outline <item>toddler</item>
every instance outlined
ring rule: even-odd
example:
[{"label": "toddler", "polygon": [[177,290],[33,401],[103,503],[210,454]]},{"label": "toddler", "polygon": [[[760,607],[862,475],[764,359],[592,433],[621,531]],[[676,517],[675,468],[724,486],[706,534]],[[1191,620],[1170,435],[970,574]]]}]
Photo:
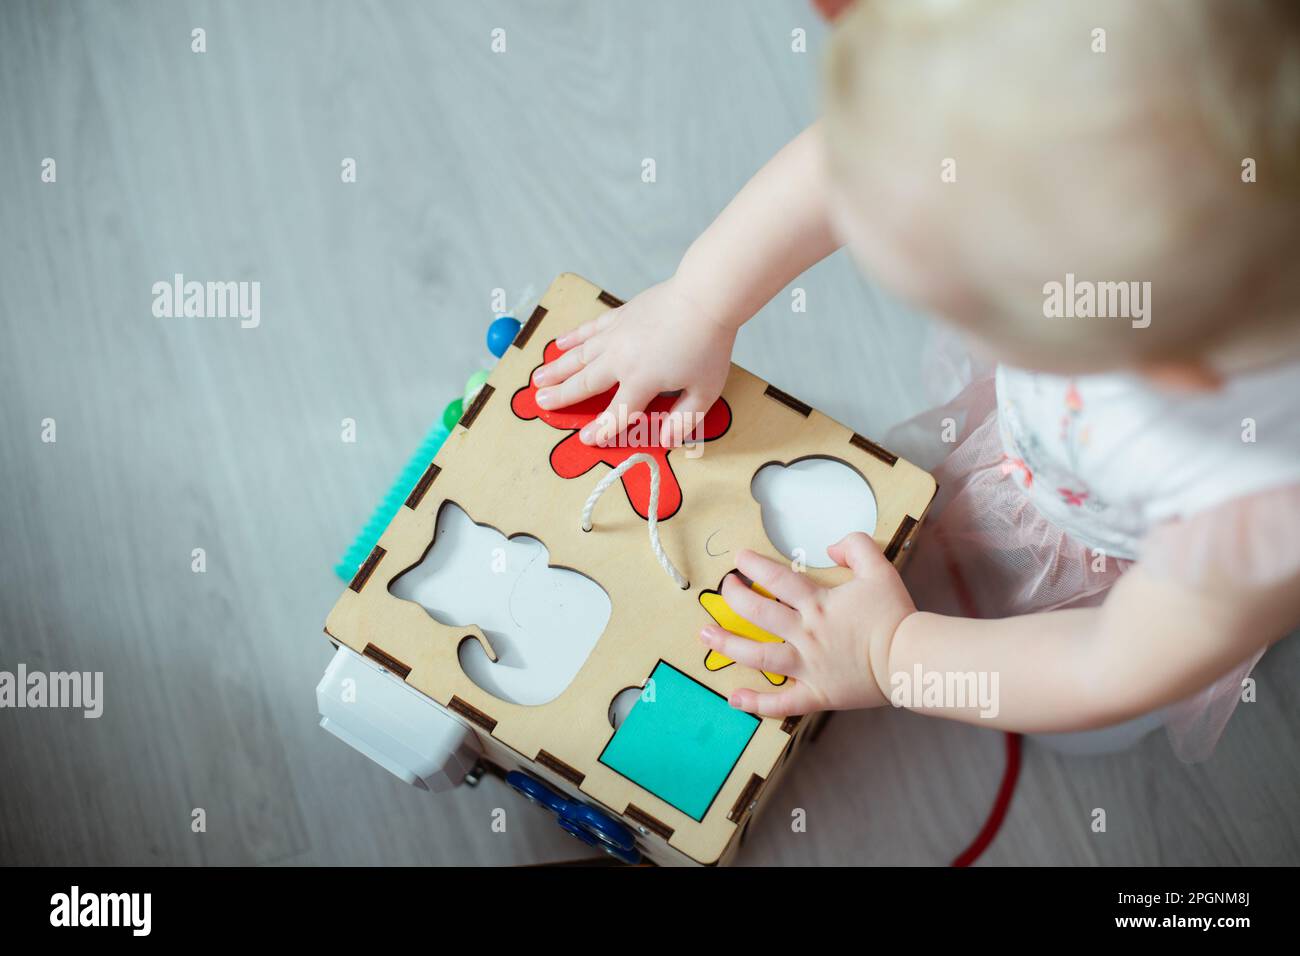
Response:
[{"label": "toddler", "polygon": [[759,644],[708,626],[700,640],[744,665],[794,678],[776,690],[736,690],[732,705],[766,716],[888,704],[897,673],[997,673],[1000,701],[992,719],[977,706],[912,708],[1003,729],[1049,734],[1163,722],[1185,760],[1209,754],[1264,648],[1300,624],[1300,78],[1300,8],[1284,0],[1039,3],[1028,0],[859,0],[837,21],[826,68],[826,116],[777,153],[691,246],[672,277],[559,340],[565,354],[536,372],[539,403],[560,408],[618,386],[609,408],[581,434],[586,442],[618,441],[616,426],[663,392],[680,392],[660,440],[673,445],[721,393],[737,329],[801,272],[845,244],[872,280],[947,322],[972,348],[956,350],[952,333],[929,356],[945,403],[895,430],[886,444],[934,471],[941,490],[902,581],[868,534],[851,533],[829,552],[853,577],[833,589],[750,551],[737,555],[737,569],[776,598],[763,597],[732,574],[722,592],[733,609],[785,641]]}]

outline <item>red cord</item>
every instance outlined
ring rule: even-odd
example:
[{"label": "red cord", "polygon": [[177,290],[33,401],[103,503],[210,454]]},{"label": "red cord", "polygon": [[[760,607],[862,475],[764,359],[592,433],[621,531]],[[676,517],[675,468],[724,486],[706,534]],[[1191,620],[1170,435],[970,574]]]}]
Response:
[{"label": "red cord", "polygon": [[1006,764],[1000,786],[992,808],[982,828],[970,845],[951,863],[951,867],[967,867],[974,863],[990,845],[1000,829],[1009,807],[1019,774],[1021,759],[1021,734],[1006,733]]}]

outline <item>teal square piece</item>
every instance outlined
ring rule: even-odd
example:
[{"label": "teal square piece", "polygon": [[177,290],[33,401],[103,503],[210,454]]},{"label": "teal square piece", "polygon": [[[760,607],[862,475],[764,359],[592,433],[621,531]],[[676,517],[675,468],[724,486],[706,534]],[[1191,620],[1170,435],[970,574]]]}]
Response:
[{"label": "teal square piece", "polygon": [[731,707],[725,698],[661,660],[653,671],[649,682],[600,756],[600,762],[700,822],[760,724],[757,717]]}]

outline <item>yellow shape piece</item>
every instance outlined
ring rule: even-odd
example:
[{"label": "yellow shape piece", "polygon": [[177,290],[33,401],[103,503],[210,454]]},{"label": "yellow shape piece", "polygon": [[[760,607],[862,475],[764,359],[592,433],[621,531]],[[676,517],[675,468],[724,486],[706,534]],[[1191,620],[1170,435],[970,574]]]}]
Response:
[{"label": "yellow shape piece", "polygon": [[[770,643],[785,643],[782,639],[760,628],[742,617],[729,607],[719,592],[705,590],[700,596],[700,603],[719,626],[733,634],[758,641]],[[720,670],[735,662],[718,651],[710,649],[706,655],[705,666],[710,671]],[[784,675],[762,672],[771,684],[778,686],[783,685],[788,678]],[[751,588],[768,599],[775,597],[758,585],[752,583]]]}]

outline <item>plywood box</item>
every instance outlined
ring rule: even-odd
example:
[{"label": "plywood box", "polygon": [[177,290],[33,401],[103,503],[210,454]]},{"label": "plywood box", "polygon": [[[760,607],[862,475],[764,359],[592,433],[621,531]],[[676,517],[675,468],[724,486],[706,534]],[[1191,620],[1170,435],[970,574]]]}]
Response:
[{"label": "plywood box", "polygon": [[[709,657],[697,634],[711,620],[707,604],[743,547],[786,561],[769,540],[750,484],[763,466],[813,459],[837,459],[860,474],[875,495],[875,539],[893,561],[902,558],[936,492],[930,475],[733,364],[705,442],[694,450],[658,451],[665,466],[658,528],[663,548],[690,583],[681,590],[660,567],[647,542],[645,494],[649,471],[638,465],[598,502],[591,533],[580,528],[582,507],[596,482],[629,449],[576,449],[570,420],[535,415],[529,392],[530,376],[558,335],[621,303],[576,274],[556,279],[328,617],[327,634],[381,664],[474,730],[488,759],[502,768],[525,770],[567,794],[616,816],[638,833],[641,852],[658,863],[724,863],[734,854],[741,833],[814,722],[811,718],[755,719],[748,728],[724,698],[737,686],[769,687],[773,677]],[[491,659],[491,640],[476,624],[440,624],[425,607],[389,592],[397,579],[425,559],[447,503],[508,538],[525,535],[542,542],[549,566],[576,571],[600,587],[609,600],[608,622],[567,686],[545,704],[520,704],[489,693],[466,675],[458,650],[463,641],[476,640]],[[627,688],[644,688],[656,672],[659,677],[615,731],[610,715],[614,699]],[[830,586],[848,577],[844,568],[808,568],[806,573]],[[709,778],[717,778],[716,793],[701,790]]]}]

